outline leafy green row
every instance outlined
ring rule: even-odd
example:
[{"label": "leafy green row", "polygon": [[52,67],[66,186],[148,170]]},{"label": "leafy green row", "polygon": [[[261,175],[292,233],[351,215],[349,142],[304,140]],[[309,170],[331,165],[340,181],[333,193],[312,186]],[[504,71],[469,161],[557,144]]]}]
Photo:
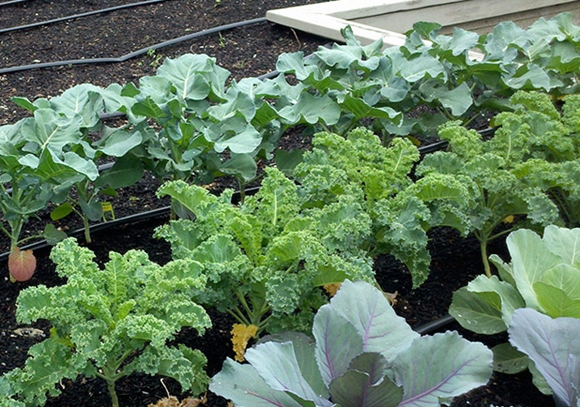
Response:
[{"label": "leafy green row", "polygon": [[[363,120],[371,121],[374,129],[382,132],[384,136],[434,133],[438,126],[451,119],[459,119],[465,124],[477,117],[480,112],[487,110],[494,112],[507,109],[506,100],[517,90],[540,90],[558,96],[577,93],[580,58],[576,50],[580,44],[580,28],[573,24],[571,14],[565,13],[548,20],[540,19],[526,30],[511,22],[500,23],[487,36],[456,28],[451,36],[438,34],[441,26],[435,23],[417,22],[409,33],[404,45],[383,50],[380,41],[364,47],[357,43],[349,29],[343,30],[347,45],[335,45],[330,49],[322,49],[305,58],[301,53],[281,55],[277,65],[279,71],[296,77],[316,97],[327,112],[325,123],[333,126],[330,130],[343,135]],[[431,108],[422,114],[419,105]],[[339,112],[340,116],[331,116],[330,112]]]}]

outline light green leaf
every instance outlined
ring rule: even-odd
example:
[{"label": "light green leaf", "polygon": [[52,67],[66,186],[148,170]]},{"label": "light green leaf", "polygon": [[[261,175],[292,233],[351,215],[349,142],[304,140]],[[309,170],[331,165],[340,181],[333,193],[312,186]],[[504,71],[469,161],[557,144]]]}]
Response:
[{"label": "light green leaf", "polygon": [[483,275],[478,276],[467,285],[467,289],[472,292],[482,294],[480,297],[485,300],[487,294],[496,293],[501,301],[499,307],[495,304],[493,304],[494,308],[501,309],[502,317],[507,329],[514,311],[519,308],[525,307],[525,303],[517,289],[507,282],[500,281],[497,276],[488,277]]},{"label": "light green leaf", "polygon": [[458,117],[462,116],[473,104],[472,92],[468,85],[464,82],[456,88],[450,90],[446,90],[442,88],[437,89],[436,94],[437,99],[439,100],[444,107],[450,110],[453,116]]},{"label": "light green leaf", "polygon": [[487,334],[495,334],[506,330],[507,326],[503,320],[501,310],[491,305],[478,294],[469,291],[467,287],[463,287],[454,292],[452,303],[449,309],[449,313],[459,322],[461,326],[476,333]]},{"label": "light green leaf", "polygon": [[178,96],[183,100],[201,100],[208,97],[211,89],[209,84],[203,73],[212,72],[215,60],[203,54],[185,54],[175,59],[167,58],[158,70],[158,76],[168,79],[175,86]]},{"label": "light green leaf", "polygon": [[105,154],[112,157],[123,157],[132,149],[140,145],[143,141],[143,137],[139,131],[128,132],[120,129],[105,132],[102,138],[95,145]]},{"label": "light green leaf", "polygon": [[537,298],[540,305],[545,313],[553,318],[564,317],[580,318],[580,299],[576,299],[570,298],[564,290],[542,282],[536,282],[533,286],[537,294]]},{"label": "light green leaf", "polygon": [[232,153],[231,157],[226,161],[222,164],[222,166],[218,169],[225,174],[233,175],[237,177],[241,177],[246,183],[252,180],[256,177],[257,170],[257,166],[256,162],[252,156],[248,154],[238,154]]},{"label": "light green leaf", "polygon": [[511,233],[507,239],[507,243],[512,259],[512,266],[513,274],[517,287],[527,306],[536,309],[541,310],[533,287],[534,283],[541,281],[546,272],[559,263],[559,258],[551,252],[539,236],[531,230],[522,229]]},{"label": "light green leaf", "polygon": [[580,228],[569,229],[558,227],[554,225],[550,225],[545,228],[543,239],[553,253],[559,256],[562,262],[578,268],[580,267]]},{"label": "light green leaf", "polygon": [[377,117],[389,119],[400,124],[402,118],[401,113],[389,107],[374,107],[368,104],[362,99],[352,97],[351,95],[347,94],[344,99],[340,104],[343,109],[354,114],[355,118],[359,120],[363,118],[373,117]]},{"label": "light green leaf", "polygon": [[339,105],[326,95],[322,96],[316,96],[309,93],[302,93],[298,102],[294,107],[294,109],[308,124],[316,124],[321,121],[328,125],[333,125],[337,123],[340,117],[341,111]]},{"label": "light green leaf", "polygon": [[49,109],[39,109],[34,112],[34,118],[30,118],[24,119],[21,128],[23,138],[28,141],[35,143],[38,150],[43,150],[49,147],[58,152],[62,151],[65,146],[70,145],[79,145],[81,136],[80,130],[82,119],[80,116],[66,117],[59,115],[56,111]]},{"label": "light green leaf", "polygon": [[422,54],[404,63],[400,68],[400,74],[407,82],[414,83],[427,78],[440,78],[444,80],[446,79],[446,74],[443,66],[437,59],[426,54]]},{"label": "light green leaf", "polygon": [[107,185],[114,189],[126,187],[133,185],[139,181],[142,178],[144,170],[142,161],[138,158],[130,154],[126,154],[118,159],[113,165],[112,167],[102,172],[95,184],[100,187]]},{"label": "light green leaf", "polygon": [[215,144],[214,147],[217,152],[222,152],[227,149],[236,154],[249,154],[255,151],[261,143],[262,139],[261,135],[252,125],[247,125],[235,134],[223,134],[215,140]]},{"label": "light green leaf", "polygon": [[310,74],[316,70],[316,67],[312,66],[305,66],[304,62],[303,60],[304,56],[303,52],[297,52],[295,53],[282,53],[278,58],[276,65],[276,70],[283,73],[293,73],[300,81],[304,80],[310,76]]},{"label": "light green leaf", "polygon": [[85,83],[73,87],[65,91],[59,96],[50,99],[50,105],[55,111],[68,117],[80,116],[82,119],[80,126],[84,128],[92,128],[100,122],[99,114],[103,112],[103,100],[100,94],[101,90],[100,88],[89,83]]},{"label": "light green leaf", "polygon": [[519,351],[510,344],[506,342],[495,346],[492,349],[494,357],[493,365],[494,371],[509,374],[516,374],[528,368],[530,361],[528,357],[523,353]]},{"label": "light green leaf", "polygon": [[521,67],[513,76],[504,75],[504,82],[510,87],[514,89],[541,89],[548,91],[554,87],[550,78],[545,70],[536,65],[529,65]]}]

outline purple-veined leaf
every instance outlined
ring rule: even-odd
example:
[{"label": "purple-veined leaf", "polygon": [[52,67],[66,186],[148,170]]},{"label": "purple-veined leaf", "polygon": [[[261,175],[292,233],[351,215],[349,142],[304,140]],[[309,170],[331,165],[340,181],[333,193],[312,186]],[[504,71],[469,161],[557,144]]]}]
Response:
[{"label": "purple-veined leaf", "polygon": [[301,404],[289,395],[282,391],[272,389],[260,376],[253,366],[246,364],[239,364],[228,358],[224,363],[221,371],[217,375],[213,377],[209,387],[211,391],[228,399],[235,400],[237,407],[301,407]]},{"label": "purple-veined leaf", "polygon": [[419,337],[419,334],[413,331],[402,317],[397,316],[382,292],[371,285],[362,281],[356,282],[345,281],[336,295],[332,298],[330,305],[336,312],[350,322],[356,329],[363,340],[363,352],[380,352],[389,362],[396,355],[408,347],[415,338]]},{"label": "purple-veined leaf", "polygon": [[580,389],[580,338],[580,319],[563,317],[554,319],[533,309],[527,308],[521,308],[514,313],[508,330],[510,341],[515,347],[529,356],[550,387],[558,405],[567,406],[577,406],[580,402],[578,390]]},{"label": "purple-veined leaf", "polygon": [[346,372],[352,360],[363,352],[363,339],[353,324],[343,317],[333,308],[329,304],[320,308],[314,320],[313,333],[316,340],[316,356],[323,380],[327,386],[334,380]]},{"label": "purple-veined leaf", "polygon": [[417,339],[395,359],[393,367],[396,374],[396,383],[404,389],[403,401],[398,405],[416,407],[439,406],[441,401],[449,401],[454,397],[486,384],[492,374],[492,351],[480,343],[467,341],[455,332],[448,332],[428,336],[424,336]]},{"label": "purple-veined leaf", "polygon": [[319,391],[315,391],[301,373],[300,366],[298,362],[292,342],[286,342],[282,343],[274,342],[266,342],[247,350],[245,357],[256,370],[262,379],[274,390],[292,393],[304,400],[309,400],[314,402],[318,407],[331,407],[333,404],[327,399],[327,395],[319,394]]}]

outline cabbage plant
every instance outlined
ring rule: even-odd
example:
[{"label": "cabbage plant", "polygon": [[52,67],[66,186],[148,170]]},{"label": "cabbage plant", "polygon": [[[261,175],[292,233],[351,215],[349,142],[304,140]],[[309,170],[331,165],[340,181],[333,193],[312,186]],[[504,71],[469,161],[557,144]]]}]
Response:
[{"label": "cabbage plant", "polygon": [[303,334],[288,332],[266,338],[245,353],[249,364],[240,364],[228,358],[220,372],[211,379],[210,390],[232,401],[237,407],[257,407],[340,406],[344,407],[437,406],[451,401],[454,397],[486,383],[490,377],[492,354],[484,345],[467,341],[455,332],[438,333],[432,336],[421,336],[410,328],[403,318],[396,315],[382,292],[370,284],[361,281],[353,282],[347,280],[328,304],[321,307],[315,317],[312,332],[314,340]]},{"label": "cabbage plant", "polygon": [[[565,317],[580,318],[580,228],[568,229],[552,225],[545,228],[543,237],[528,229],[522,229],[511,233],[506,240],[511,257],[511,263],[505,263],[498,255],[493,255],[489,258],[498,268],[498,276],[487,277],[483,275],[477,277],[464,287],[454,293],[449,313],[465,328],[481,334],[494,334],[507,331],[515,311],[521,308],[530,308],[553,318]],[[529,367],[534,375],[534,381],[540,390],[547,393],[550,391],[542,377],[524,355],[505,343],[494,347],[494,366],[496,370],[508,373],[516,373]]]}]

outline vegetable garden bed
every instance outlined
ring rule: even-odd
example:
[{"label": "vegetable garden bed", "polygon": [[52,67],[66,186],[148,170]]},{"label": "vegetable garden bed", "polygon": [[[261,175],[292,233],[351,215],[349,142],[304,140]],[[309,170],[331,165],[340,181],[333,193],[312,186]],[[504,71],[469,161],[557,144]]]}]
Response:
[{"label": "vegetable garden bed", "polygon": [[[558,48],[559,64],[545,64],[545,58],[531,58],[525,69],[510,70],[506,68],[521,63],[517,53],[492,54],[497,42],[482,46],[490,54],[491,62],[482,66],[483,73],[466,70],[472,63],[457,56],[467,54],[478,38],[465,32],[455,49],[437,35],[437,28],[431,24],[418,27],[407,51],[418,56],[405,62],[402,56],[390,55],[406,66],[404,76],[389,76],[379,61],[381,44],[361,49],[345,30],[350,47],[319,51],[314,58],[292,53],[300,50],[309,55],[327,40],[269,24],[261,20],[232,25],[228,30],[206,36],[189,36],[190,33],[264,16],[263,6],[226,0],[191,3],[191,1],[151,2],[150,4],[83,17],[38,28],[28,28],[0,34],[4,36],[0,59],[5,67],[0,70],[0,83],[2,84],[0,132],[8,139],[16,133],[10,125],[33,115],[36,121],[22,122],[40,134],[61,120],[50,111],[70,112],[70,97],[83,103],[83,126],[89,135],[105,137],[106,144],[96,144],[98,163],[104,175],[109,168],[119,171],[111,173],[105,182],[111,185],[142,164],[138,160],[123,162],[124,154],[138,145],[130,141],[163,127],[165,135],[172,135],[163,98],[176,91],[165,87],[167,78],[182,80],[183,67],[206,66],[194,88],[181,84],[183,93],[192,92],[190,101],[178,109],[187,110],[190,117],[199,116],[192,122],[213,140],[210,149],[232,151],[217,160],[204,161],[203,155],[192,169],[197,176],[189,180],[213,182],[206,187],[218,195],[225,187],[244,188],[261,182],[253,180],[253,171],[262,174],[264,167],[274,163],[268,154],[252,154],[245,142],[256,142],[258,132],[267,153],[280,149],[288,152],[295,148],[312,148],[312,133],[325,128],[342,135],[354,134],[348,147],[341,147],[331,134],[316,140],[331,153],[334,147],[344,152],[329,161],[345,166],[350,158],[369,159],[364,174],[399,154],[402,178],[383,184],[393,176],[387,172],[361,182],[368,186],[359,202],[379,202],[384,191],[390,191],[392,202],[409,198],[415,177],[424,177],[423,194],[442,192],[428,186],[437,184],[439,168],[435,158],[424,160],[416,174],[409,169],[415,168],[421,152],[409,140],[424,144],[435,135],[438,124],[455,117],[472,128],[487,129],[489,119],[497,112],[492,108],[507,105],[507,98],[519,89],[545,89],[558,97],[575,92],[578,72],[566,46]],[[348,220],[347,228],[325,237],[329,258],[343,261],[344,245],[337,251],[336,242],[352,244],[351,235],[365,236],[378,254],[372,259],[376,281],[386,293],[396,293],[394,308],[414,329],[425,330],[429,323],[446,316],[454,292],[485,271],[481,259],[482,246],[488,253],[498,253],[508,260],[502,231],[508,231],[513,221],[547,217],[547,198],[531,187],[523,192],[534,197],[533,206],[525,206],[511,184],[491,185],[506,196],[508,214],[519,216],[513,220],[502,215],[502,202],[483,209],[458,205],[453,213],[464,211],[466,218],[477,218],[478,212],[498,211],[488,223],[462,224],[465,229],[476,233],[463,238],[456,229],[461,229],[445,216],[449,208],[421,206],[411,197],[407,211],[402,210],[391,224],[407,221],[405,233],[412,233],[417,242],[397,238],[391,229],[383,236],[385,224],[371,237],[364,234],[368,232],[360,228],[366,213]],[[168,224],[168,209],[153,213],[151,219],[132,219],[118,226],[111,219],[170,205],[169,199],[154,196],[164,178],[180,179],[191,172],[187,159],[164,167],[173,169],[172,173],[160,171],[161,145],[150,147],[149,152],[156,151],[155,160],[144,163],[148,169],[127,185],[118,185],[116,196],[109,196],[113,211],[96,199],[98,215],[90,218],[109,218],[110,229],[92,230],[91,243],[83,243],[83,230],[77,240],[94,252],[99,268],[107,262],[109,251],[124,253],[131,248],[144,249],[152,260],[164,266],[179,254],[180,229],[164,229],[161,233],[171,244],[153,236],[155,228]],[[55,288],[66,281],[57,276],[47,248],[35,250],[37,271],[29,282],[11,283],[7,275],[0,284],[2,331],[0,335],[0,374],[24,365],[27,349],[51,335],[49,322],[43,319],[33,324],[18,325],[15,320],[16,298],[26,288],[44,284]],[[458,125],[447,128],[450,151],[467,163],[474,158],[470,152],[479,150],[498,157],[504,150],[505,136],[511,141],[511,126],[519,120],[536,120],[550,101],[519,95],[499,121],[507,130],[496,138],[497,145],[481,140]],[[213,325],[204,336],[198,336],[195,325],[183,329],[169,343],[201,350],[208,359],[207,373],[211,376],[221,369],[224,358],[234,356],[229,344],[233,316],[223,311],[230,308],[231,297],[207,302]],[[551,398],[541,395],[532,384],[528,372],[516,375],[494,374],[487,385],[455,400],[452,406],[553,405]],[[85,192],[107,185],[76,183],[67,206],[52,199],[47,207],[33,213],[16,240],[40,232],[47,222],[68,233],[83,226],[81,218],[72,214],[59,218],[58,211],[66,211],[77,204],[86,216],[93,202],[87,198]],[[117,393],[122,406],[144,406],[167,396],[167,393],[184,400],[190,394],[181,391],[178,381],[134,373],[116,382]],[[68,378],[65,373],[56,388],[63,393],[59,397],[49,398],[46,405],[106,405],[111,401],[105,381],[100,378]],[[23,25],[44,19],[60,18],[74,10],[79,13],[90,11],[85,3],[21,2],[2,6],[10,10],[0,13],[0,27],[11,26],[17,20]],[[310,185],[309,191],[319,198],[328,192],[317,188],[329,180],[308,178],[318,173],[320,164],[312,153],[300,171],[294,168],[297,156],[280,153],[275,162],[288,173],[294,171],[300,185]],[[242,78],[256,78],[277,68],[294,84],[296,80],[309,84],[301,91],[299,86],[285,88],[280,81],[263,82],[272,87],[262,93],[267,96],[248,109],[249,82]],[[282,189],[274,189],[273,199],[267,196],[268,188],[260,190],[260,205],[248,199],[249,210],[256,204],[257,218],[274,202],[285,210],[278,198],[288,199],[286,181],[273,174],[270,181]],[[310,215],[320,224],[318,234],[343,216],[351,216],[355,202],[338,199],[337,205],[348,205],[337,211],[316,215],[316,200],[311,201]],[[396,138],[383,144],[393,150],[383,150],[380,143],[366,153],[350,154],[379,140],[350,131],[361,123],[371,125],[386,141],[390,136],[414,133],[410,139]],[[453,328],[471,340],[482,341],[490,346],[506,341],[506,333],[493,336],[476,335],[451,322],[429,329],[429,333]],[[180,184],[164,187],[165,193],[174,197],[173,211],[187,218],[192,203],[180,191]],[[371,92],[358,99],[355,97],[361,70],[370,73],[366,79],[385,81],[384,91]],[[465,183],[447,185],[443,195],[466,196],[477,176],[472,174],[455,175]],[[114,112],[84,109],[92,104],[100,91],[110,105],[130,114],[126,117],[106,116]],[[426,217],[425,211],[432,210],[447,221],[423,231],[425,224],[415,223],[404,216]],[[84,63],[94,58],[129,54],[136,49],[146,50],[142,54],[120,62]],[[433,64],[424,53],[426,44],[419,40],[419,33],[436,43],[438,64]],[[65,91],[78,83],[91,83],[104,89],[112,83],[135,85],[111,87],[106,92],[96,88],[76,88],[79,93]],[[58,66],[36,69],[22,66],[48,62],[48,55],[63,62]],[[309,1],[269,1],[268,8],[310,3]],[[506,168],[497,168],[494,176],[483,179],[507,182]],[[224,219],[238,219],[228,205],[211,204],[227,215]],[[283,109],[287,96],[302,100],[294,105],[295,113]],[[94,131],[102,124],[123,127],[117,138],[114,131]],[[295,266],[308,269],[310,262],[318,265],[316,257],[303,257]],[[427,267],[421,244],[414,244],[427,239],[431,260]],[[217,406],[227,402],[210,392],[206,405]],[[11,179],[3,179],[4,196],[12,196]],[[184,37],[168,47],[155,46],[172,38]],[[15,243],[3,237],[0,241],[3,252]],[[235,135],[224,140],[213,135],[221,130]],[[122,107],[119,101],[136,97],[136,103]],[[272,122],[284,128],[279,142]],[[101,2],[99,6],[113,7],[128,2]],[[217,65],[210,58],[183,55],[205,53],[217,59]],[[226,80],[222,67],[230,71],[236,83]],[[256,326],[268,320],[268,312],[258,316]],[[145,121],[131,121],[141,115],[154,125],[145,128]],[[138,350],[128,355],[127,363],[141,356]],[[547,173],[559,175],[560,167],[547,167]],[[283,294],[274,297],[282,309],[285,306]],[[269,99],[279,99],[275,109],[268,108]],[[197,221],[202,223],[202,206],[196,210]],[[476,81],[471,89],[463,81],[474,78]],[[60,250],[60,261],[66,261],[67,250]],[[497,101],[486,86],[502,95]],[[212,224],[215,214],[209,211],[206,221]],[[199,190],[196,205],[212,198],[201,198]],[[194,94],[207,85],[206,95]],[[290,227],[299,229],[305,226],[298,221]],[[337,191],[345,178],[328,191]],[[351,72],[347,65],[354,63],[359,67]],[[289,221],[281,215],[273,223]],[[232,127],[215,129],[220,122]],[[71,160],[64,167],[77,169]],[[553,24],[567,23],[565,16]],[[302,317],[297,311],[295,321],[297,324]],[[500,234],[491,242],[492,232]],[[257,78],[250,86],[259,87]],[[228,122],[234,116],[242,121]],[[227,274],[227,267],[216,277]],[[43,196],[31,194],[36,201]],[[34,152],[30,143],[25,150]],[[565,184],[564,193],[572,194]],[[205,106],[205,96],[212,101]],[[289,246],[280,252],[287,255]],[[5,215],[4,228],[10,218]],[[333,99],[337,93],[346,96]],[[69,253],[77,253],[72,245]],[[251,166],[248,159],[257,159]],[[249,257],[252,250],[244,248]]]}]

